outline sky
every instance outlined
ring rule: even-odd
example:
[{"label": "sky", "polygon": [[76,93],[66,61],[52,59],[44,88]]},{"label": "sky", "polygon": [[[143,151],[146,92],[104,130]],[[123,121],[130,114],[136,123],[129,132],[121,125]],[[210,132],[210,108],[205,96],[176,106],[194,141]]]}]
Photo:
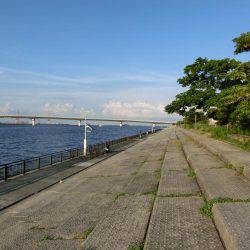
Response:
[{"label": "sky", "polygon": [[216,0],[203,1],[197,0],[171,0],[52,0],[35,1],[31,0],[0,0],[0,114],[32,114],[82,116],[87,110],[92,117],[127,118],[145,119],[172,120],[179,118],[174,115],[164,113],[164,106],[170,103],[176,95],[184,90],[177,84],[177,79],[181,77],[185,66],[193,63],[197,57],[206,57],[212,59],[219,59],[227,57],[245,61],[250,59],[244,54],[237,56],[233,54],[234,46],[232,39],[249,30],[250,26],[250,0]]}]

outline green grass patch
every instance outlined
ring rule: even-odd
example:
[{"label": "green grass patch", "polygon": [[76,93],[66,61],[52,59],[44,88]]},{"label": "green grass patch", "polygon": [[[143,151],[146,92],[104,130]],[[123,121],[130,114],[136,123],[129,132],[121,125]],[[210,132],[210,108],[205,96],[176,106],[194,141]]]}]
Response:
[{"label": "green grass patch", "polygon": [[46,236],[42,237],[41,241],[56,240],[63,240],[63,237],[57,237],[50,235],[44,235]]},{"label": "green grass patch", "polygon": [[155,175],[157,180],[159,181],[161,177],[161,169],[158,169],[154,171]]},{"label": "green grass patch", "polygon": [[164,153],[159,159],[160,162],[163,162],[165,155]]},{"label": "green grass patch", "polygon": [[160,195],[157,197],[172,198],[184,197],[188,197],[199,196],[197,194],[185,193],[182,193],[178,194],[174,194]]},{"label": "green grass patch", "polygon": [[116,201],[121,197],[126,195],[128,193],[120,193],[116,194],[116,195],[114,199],[114,201]]},{"label": "green grass patch", "polygon": [[212,209],[214,204],[219,203],[238,202],[246,202],[244,203],[250,202],[250,199],[236,199],[228,198],[224,198],[218,197],[220,198],[216,198],[210,201],[205,203],[200,209],[201,214],[202,214],[209,217],[209,218],[213,218],[213,216]]},{"label": "green grass patch", "polygon": [[131,175],[133,176],[138,174],[138,171],[134,171],[136,172],[132,172]]},{"label": "green grass patch", "polygon": [[86,240],[89,235],[90,235],[93,230],[93,228],[90,228],[86,229],[82,235],[78,235],[74,237],[73,238],[73,239]]},{"label": "green grass patch", "polygon": [[157,192],[157,189],[154,189],[154,190],[142,193],[142,195],[152,195],[156,196]]},{"label": "green grass patch", "polygon": [[241,140],[230,137],[230,135],[235,135],[235,134],[239,135],[243,135],[250,136],[250,131],[241,130],[236,128],[231,128],[227,129],[226,127],[222,126],[214,126],[202,124],[197,124],[196,127],[193,125],[188,125],[184,126],[185,128],[194,129],[195,129],[201,132],[202,133],[209,133],[211,136],[212,137],[216,139],[226,141],[230,143],[234,144],[242,149],[250,151],[250,141],[249,139],[245,140]]},{"label": "green grass patch", "polygon": [[188,177],[190,177],[194,179],[196,179],[196,174],[194,170],[190,168],[188,171]]},{"label": "green grass patch", "polygon": [[83,234],[85,240],[90,234],[93,230],[93,228],[89,228],[84,231],[84,236]]},{"label": "green grass patch", "polygon": [[236,171],[237,171],[236,174],[236,175],[240,176],[244,175],[244,166],[240,166]]},{"label": "green grass patch", "polygon": [[144,243],[137,243],[139,244],[134,244],[129,246],[128,249],[129,250],[143,250],[144,246]]},{"label": "green grass patch", "polygon": [[56,227],[42,227],[38,226],[34,226],[29,229],[31,230],[49,230],[56,229]]}]

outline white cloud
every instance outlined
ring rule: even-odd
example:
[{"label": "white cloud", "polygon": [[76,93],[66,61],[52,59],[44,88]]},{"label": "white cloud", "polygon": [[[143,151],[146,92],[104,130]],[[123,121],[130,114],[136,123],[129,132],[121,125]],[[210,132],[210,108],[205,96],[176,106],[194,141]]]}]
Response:
[{"label": "white cloud", "polygon": [[165,115],[164,109],[164,105],[162,104],[158,104],[154,105],[154,104],[142,101],[132,102],[123,102],[114,100],[110,100],[103,105],[102,113],[105,115],[114,117],[125,118],[150,118],[161,117]]},{"label": "white cloud", "polygon": [[47,103],[43,106],[42,111],[47,115],[67,115],[72,114],[74,109],[74,105],[70,103],[57,104],[53,104]]},{"label": "white cloud", "polygon": [[90,84],[103,84],[103,83],[119,85],[119,83],[123,82],[130,83],[128,82],[142,83],[163,84],[176,83],[176,76],[165,74],[158,73],[154,72],[147,72],[125,73],[112,73],[100,74],[96,73],[93,77],[88,75],[76,77],[68,77],[55,75],[24,70],[14,69],[4,67],[0,67],[0,83],[17,84],[22,84],[41,85],[39,86],[48,85],[68,87],[76,87],[84,85],[88,86]]},{"label": "white cloud", "polygon": [[53,116],[78,116],[83,117],[86,115],[93,115],[94,113],[94,112],[91,108],[91,110],[86,109],[82,107],[75,107],[75,105],[71,103],[59,103],[53,104],[49,103],[45,103],[42,108],[42,113],[46,115]]},{"label": "white cloud", "polygon": [[10,112],[11,111],[11,107],[10,103],[7,103],[0,105],[0,114],[6,114]]}]

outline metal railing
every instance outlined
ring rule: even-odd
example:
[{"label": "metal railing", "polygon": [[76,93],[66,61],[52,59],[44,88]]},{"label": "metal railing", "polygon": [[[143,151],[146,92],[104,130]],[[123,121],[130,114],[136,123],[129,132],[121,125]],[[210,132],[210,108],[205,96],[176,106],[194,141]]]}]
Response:
[{"label": "metal railing", "polygon": [[[91,145],[88,146],[87,151],[87,156],[83,156],[83,147],[79,148],[75,148],[54,153],[46,155],[41,156],[9,163],[4,164],[0,166],[0,181],[5,181],[10,178],[19,175],[23,175],[29,172],[40,169],[57,164],[70,160],[81,157],[85,160],[91,159],[95,157],[105,153],[105,149],[108,144],[112,149],[116,145],[135,139],[139,137],[144,137],[152,133],[151,131],[143,133],[121,138],[114,140]],[[161,129],[157,129],[155,132],[159,131]]]}]

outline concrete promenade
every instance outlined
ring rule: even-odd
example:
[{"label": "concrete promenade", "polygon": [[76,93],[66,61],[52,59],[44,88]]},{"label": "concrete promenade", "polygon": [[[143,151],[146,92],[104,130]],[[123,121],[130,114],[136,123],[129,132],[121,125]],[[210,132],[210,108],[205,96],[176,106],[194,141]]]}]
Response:
[{"label": "concrete promenade", "polygon": [[[66,165],[64,170],[34,181],[22,181],[22,186],[13,185],[18,182],[18,178],[9,182],[8,190],[6,184],[0,184],[0,204],[3,208],[0,212],[0,249],[115,249],[119,250],[166,249],[249,249],[250,243],[250,186],[247,173],[234,166],[241,164],[236,158],[232,158],[235,162],[231,163],[229,158],[223,158],[223,149],[229,145],[217,141],[213,142],[222,150],[219,156],[205,146],[207,138],[192,132],[177,128],[170,128],[150,136],[146,139],[130,147],[126,147],[120,152],[105,159],[95,160],[91,163],[74,162],[72,166]],[[40,187],[45,188],[48,181],[54,175],[54,185],[34,195],[34,188],[38,192]],[[15,204],[14,202],[24,191],[31,196]],[[245,156],[244,168],[248,168],[249,153],[242,151]],[[58,183],[58,179],[62,179],[73,173],[74,175]]]}]

